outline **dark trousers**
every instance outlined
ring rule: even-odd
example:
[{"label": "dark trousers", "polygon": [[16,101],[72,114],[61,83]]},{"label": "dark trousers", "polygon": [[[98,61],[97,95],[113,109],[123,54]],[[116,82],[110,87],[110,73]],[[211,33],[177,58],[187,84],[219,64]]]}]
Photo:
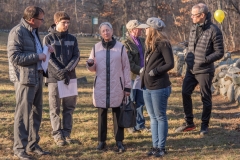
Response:
[{"label": "dark trousers", "polygon": [[18,82],[14,83],[16,98],[16,105],[14,119],[14,142],[13,149],[15,154],[25,151],[31,151],[38,147],[38,143],[40,139],[39,134],[38,134],[41,122],[42,116],[42,77],[43,79],[42,73],[39,73],[39,79],[38,84],[34,85],[36,86],[31,86],[23,85]]},{"label": "dark trousers", "polygon": [[189,124],[193,124],[193,111],[192,100],[191,96],[193,91],[197,85],[198,83],[200,87],[201,97],[201,98],[203,105],[202,118],[202,122],[201,126],[208,126],[211,114],[212,106],[212,96],[211,89],[212,81],[214,74],[214,73],[197,74],[193,74],[189,71],[187,71],[187,72],[184,79],[182,89],[182,96],[184,111],[185,115],[185,119],[188,125]]},{"label": "dark trousers", "polygon": [[[98,108],[98,141],[106,141],[107,135],[107,117],[108,109],[100,108]],[[114,130],[115,140],[118,141],[122,141],[124,138],[124,128],[118,126],[118,121],[120,114],[120,107],[116,107],[118,108],[112,108],[113,122],[114,126]]]}]

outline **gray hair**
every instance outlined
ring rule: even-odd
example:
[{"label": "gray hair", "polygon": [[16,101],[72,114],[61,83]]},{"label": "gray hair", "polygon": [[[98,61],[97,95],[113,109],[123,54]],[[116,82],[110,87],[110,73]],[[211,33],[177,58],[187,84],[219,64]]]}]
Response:
[{"label": "gray hair", "polygon": [[99,32],[101,28],[103,25],[106,25],[112,29],[113,29],[111,24],[108,22],[105,22],[101,23],[99,27]]},{"label": "gray hair", "polygon": [[191,8],[193,9],[198,8],[199,9],[199,13],[202,13],[207,14],[208,13],[208,9],[207,5],[203,3],[200,3],[195,5]]}]

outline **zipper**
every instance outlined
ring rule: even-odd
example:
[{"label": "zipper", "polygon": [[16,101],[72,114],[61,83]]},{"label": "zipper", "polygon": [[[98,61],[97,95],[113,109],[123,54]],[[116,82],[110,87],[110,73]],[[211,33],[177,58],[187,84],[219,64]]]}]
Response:
[{"label": "zipper", "polygon": [[123,86],[122,81],[120,76],[120,83],[123,91]]},{"label": "zipper", "polygon": [[109,108],[110,106],[110,49],[107,48],[106,53],[106,108]]},{"label": "zipper", "polygon": [[95,88],[97,77],[96,75],[94,82],[94,88]]}]

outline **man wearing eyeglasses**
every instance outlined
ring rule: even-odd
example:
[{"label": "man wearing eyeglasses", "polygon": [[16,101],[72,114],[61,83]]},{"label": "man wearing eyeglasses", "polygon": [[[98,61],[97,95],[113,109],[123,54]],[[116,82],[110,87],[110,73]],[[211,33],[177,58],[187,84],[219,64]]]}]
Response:
[{"label": "man wearing eyeglasses", "polygon": [[214,68],[214,62],[222,58],[224,54],[223,36],[221,30],[215,25],[211,21],[211,14],[208,10],[208,8],[204,3],[200,3],[192,7],[191,16],[193,22],[193,26],[191,27],[189,39],[188,50],[185,60],[187,65],[187,69],[185,77],[183,82],[182,89],[182,97],[186,123],[185,123],[174,131],[179,132],[190,131],[195,129],[195,125],[193,121],[193,109],[191,96],[194,89],[199,84],[201,94],[201,98],[203,105],[202,118],[201,116],[202,123],[201,121],[200,135],[204,135],[208,133],[208,130],[211,113],[212,107],[212,98],[211,87],[215,69]]},{"label": "man wearing eyeglasses", "polygon": [[[80,52],[79,52],[77,39],[72,35],[68,33],[68,28],[70,24],[70,18],[68,14],[62,11],[54,13],[54,20],[55,24],[52,25],[49,29],[49,34],[44,37],[43,43],[46,45],[50,45],[54,47],[54,52],[51,54],[48,67],[48,76],[47,81],[48,85],[49,97],[50,117],[52,128],[52,135],[56,144],[59,146],[62,146],[66,144],[70,144],[74,142],[70,136],[72,129],[73,121],[73,117],[72,115],[76,106],[77,96],[72,96],[61,98],[59,98],[57,81],[64,81],[65,85],[69,85],[71,79],[76,79],[76,74],[75,69],[80,59]],[[60,108],[62,102],[62,121],[60,115]]]},{"label": "man wearing eyeglasses", "polygon": [[[33,6],[28,6],[24,11],[23,17],[18,25],[13,28],[9,33],[7,51],[8,49],[9,71],[10,80],[14,83],[15,92],[16,96],[16,103],[14,119],[14,146],[13,144],[14,155],[21,159],[27,160],[33,158],[25,152],[31,152],[35,153],[39,155],[45,155],[51,153],[44,151],[39,147],[38,143],[40,139],[38,132],[40,127],[42,116],[42,81],[44,72],[41,66],[41,61],[45,61],[46,57],[43,51],[42,45],[38,33],[38,29],[43,23],[44,16],[44,12],[41,8]],[[52,52],[52,47],[49,45],[49,52]]]}]

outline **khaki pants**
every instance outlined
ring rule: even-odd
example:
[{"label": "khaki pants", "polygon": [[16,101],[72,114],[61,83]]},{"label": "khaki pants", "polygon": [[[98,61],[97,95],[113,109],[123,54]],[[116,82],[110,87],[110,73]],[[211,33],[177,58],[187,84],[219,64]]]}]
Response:
[{"label": "khaki pants", "polygon": [[[50,117],[52,128],[53,129],[52,134],[55,140],[61,137],[65,137],[70,136],[72,128],[73,120],[73,119],[72,115],[76,105],[77,97],[78,96],[73,96],[67,97],[60,99],[59,96],[57,83],[48,83],[49,97]],[[62,103],[62,121],[60,115],[60,111],[61,101]]]}]

